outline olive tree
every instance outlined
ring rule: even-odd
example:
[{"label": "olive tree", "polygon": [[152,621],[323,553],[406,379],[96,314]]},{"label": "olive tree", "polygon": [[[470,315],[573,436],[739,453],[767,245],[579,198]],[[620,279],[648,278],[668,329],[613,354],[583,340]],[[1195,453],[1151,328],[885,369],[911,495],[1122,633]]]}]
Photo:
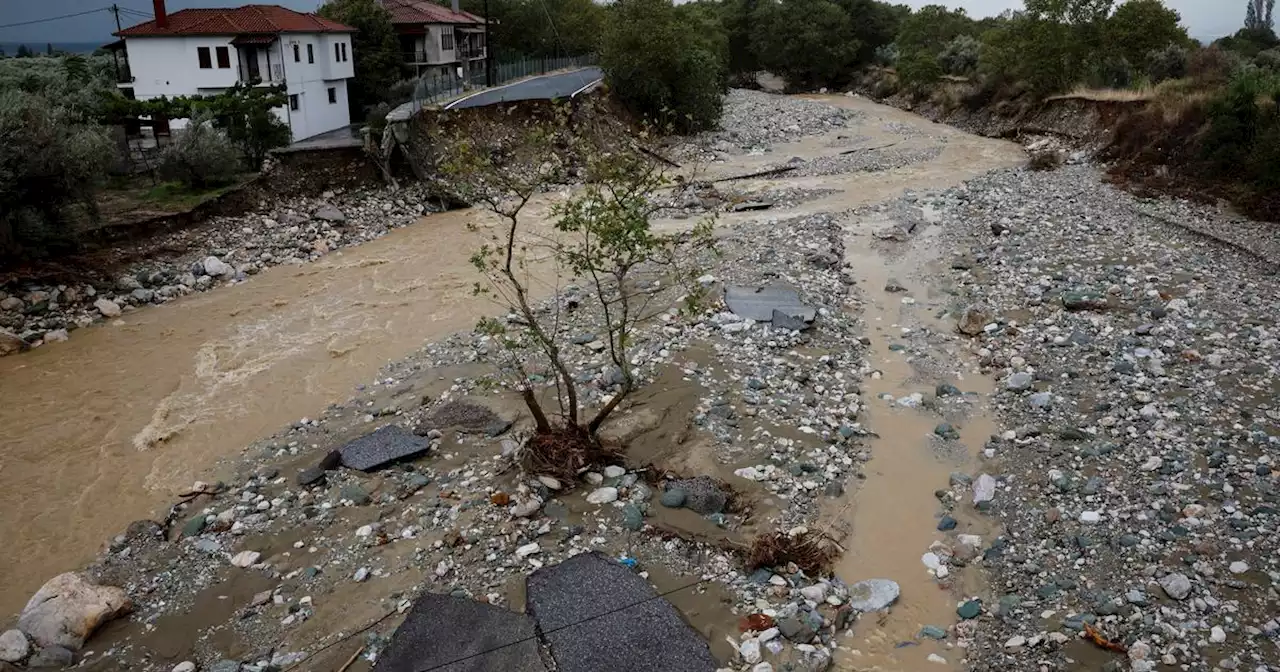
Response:
[{"label": "olive tree", "polygon": [[[569,479],[602,454],[597,435],[603,423],[638,386],[632,359],[638,328],[654,315],[648,308],[666,286],[693,287],[696,272],[682,260],[710,243],[711,221],[703,221],[687,233],[658,234],[649,226],[663,190],[685,186],[669,178],[663,168],[621,142],[610,148],[577,133],[563,108],[547,118],[534,119],[486,134],[460,132],[451,139],[441,161],[444,173],[461,198],[494,215],[498,223],[470,260],[484,278],[475,285],[475,293],[495,298],[515,319],[483,319],[476,329],[501,344],[504,368],[534,419],[535,433],[526,447],[526,464],[536,470]],[[556,288],[567,274],[582,285],[583,308],[593,311],[601,324],[605,354],[620,373],[617,388],[590,411],[563,345],[567,336],[559,300],[548,310],[540,310],[534,290],[539,285],[532,268],[536,255],[550,259]],[[531,227],[527,206],[536,196],[564,186],[571,174],[578,175],[568,197],[549,208],[554,230],[530,243]],[[545,364],[560,413],[550,412],[539,393],[547,385],[533,367]]]}]

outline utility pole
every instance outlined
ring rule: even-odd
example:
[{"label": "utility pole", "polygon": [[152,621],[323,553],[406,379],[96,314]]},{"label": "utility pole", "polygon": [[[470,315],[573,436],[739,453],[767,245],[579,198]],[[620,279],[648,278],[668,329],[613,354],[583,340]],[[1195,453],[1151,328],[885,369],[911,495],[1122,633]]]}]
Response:
[{"label": "utility pole", "polygon": [[484,19],[485,31],[484,35],[486,56],[485,57],[485,64],[486,86],[491,88],[494,84],[493,79],[493,46],[494,42],[490,27],[490,9],[488,0],[484,0]]},{"label": "utility pole", "polygon": [[[118,49],[112,49],[113,62],[116,78],[116,82],[120,82],[121,78],[120,73],[118,53]],[[117,4],[113,4],[110,9],[114,16],[118,34],[122,29],[120,19],[120,11]]]}]

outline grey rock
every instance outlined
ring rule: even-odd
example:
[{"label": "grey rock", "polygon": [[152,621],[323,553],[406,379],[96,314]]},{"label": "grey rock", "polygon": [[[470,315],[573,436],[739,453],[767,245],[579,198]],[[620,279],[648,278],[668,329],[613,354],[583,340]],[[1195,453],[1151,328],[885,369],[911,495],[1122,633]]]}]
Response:
[{"label": "grey rock", "polygon": [[214,663],[208,670],[208,672],[241,672],[242,666],[239,661],[224,659]]},{"label": "grey rock", "polygon": [[896,602],[900,594],[900,586],[895,582],[888,579],[868,579],[849,585],[849,599],[848,604],[854,611],[865,612],[877,611],[886,608]]},{"label": "grey rock", "polygon": [[665,491],[660,498],[660,503],[664,506],[671,508],[679,508],[683,506],[688,496],[684,490],[677,488],[672,488]]},{"label": "grey rock", "polygon": [[1188,597],[1192,589],[1191,583],[1186,575],[1179,573],[1171,573],[1159,579],[1159,584],[1166,594],[1170,597],[1176,600],[1183,600]]},{"label": "grey rock", "polygon": [[349,500],[358,505],[365,505],[371,503],[371,497],[359,484],[347,484],[342,487],[340,491],[340,499]]},{"label": "grey rock", "polygon": [[1006,388],[1010,390],[1019,391],[1025,390],[1030,388],[1033,382],[1033,378],[1032,374],[1025,372],[1018,372],[1011,375],[1006,379],[1005,384]]},{"label": "grey rock", "polygon": [[806,643],[811,642],[816,633],[813,628],[809,626],[806,622],[794,616],[790,616],[777,620],[777,626],[781,634],[789,640],[798,643]]},{"label": "grey rock", "polygon": [[94,302],[94,306],[104,318],[111,318],[118,317],[122,312],[121,308],[113,301],[103,298]]},{"label": "grey rock", "polygon": [[325,480],[325,470],[319,467],[310,467],[302,470],[297,474],[296,481],[300,486],[308,486],[320,483]]},{"label": "grey rock", "polygon": [[132,291],[131,295],[133,299],[141,303],[151,303],[155,298],[155,293],[153,290],[140,288]]},{"label": "grey rock", "polygon": [[68,667],[74,663],[75,657],[74,652],[64,647],[58,646],[50,646],[41,649],[27,661],[27,667],[33,669],[60,669]]},{"label": "grey rock", "polygon": [[315,219],[332,223],[342,223],[346,221],[346,215],[340,210],[332,205],[326,204],[314,212],[312,216]]},{"label": "grey rock", "polygon": [[516,672],[543,672],[547,669],[540,660],[534,620],[528,616],[465,598],[424,592],[416,601],[405,620],[396,630],[387,646],[378,657],[373,668],[374,672],[416,672],[427,669],[443,672],[486,672],[490,670],[512,670]]},{"label": "grey rock", "polygon": [[21,661],[30,653],[31,647],[25,634],[18,630],[13,629],[0,633],[0,661],[14,663]]},{"label": "grey rock", "polygon": [[629,530],[638,531],[644,527],[644,514],[635,503],[628,503],[622,508],[623,527]]}]

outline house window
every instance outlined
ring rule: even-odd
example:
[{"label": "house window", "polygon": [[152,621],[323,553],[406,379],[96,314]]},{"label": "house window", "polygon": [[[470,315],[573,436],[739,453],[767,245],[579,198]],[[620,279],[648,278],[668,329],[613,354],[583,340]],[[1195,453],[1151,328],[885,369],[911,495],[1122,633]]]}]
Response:
[{"label": "house window", "polygon": [[328,96],[328,100],[330,104],[334,104],[337,102],[336,87],[329,87],[327,90]]},{"label": "house window", "polygon": [[211,53],[209,47],[198,47],[197,49],[199,68],[204,69],[212,69],[212,64]]},{"label": "house window", "polygon": [[301,59],[300,54],[300,45],[295,42],[292,46],[293,54],[295,62],[300,62]]},{"label": "house window", "polygon": [[342,61],[346,63],[349,59],[348,52],[348,47],[347,43],[343,42],[344,43],[340,43],[341,49]]},{"label": "house window", "polygon": [[441,48],[444,50],[454,50],[454,36],[452,32],[447,32],[447,31],[441,34]]},{"label": "house window", "polygon": [[306,46],[307,53],[308,63],[314,63],[314,53],[312,44],[308,43]]},{"label": "house window", "polygon": [[217,67],[221,69],[226,69],[230,68],[229,47],[221,46],[216,48]]},{"label": "house window", "polygon": [[290,110],[294,111],[298,111],[300,106],[298,94],[289,94],[289,104]]},{"label": "house window", "polygon": [[335,58],[335,62],[341,62],[341,55],[340,44],[336,43],[334,44]]}]

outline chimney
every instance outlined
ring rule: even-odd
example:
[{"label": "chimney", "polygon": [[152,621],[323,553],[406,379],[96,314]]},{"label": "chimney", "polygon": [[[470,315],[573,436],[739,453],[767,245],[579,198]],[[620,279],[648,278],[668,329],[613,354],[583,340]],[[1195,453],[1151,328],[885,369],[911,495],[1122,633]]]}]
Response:
[{"label": "chimney", "polygon": [[[460,4],[459,0],[452,0],[452,11],[456,13],[460,12]],[[156,0],[161,1],[163,0]]]},{"label": "chimney", "polygon": [[153,9],[156,26],[159,28],[166,28],[168,24],[165,4],[165,0],[153,0]]}]

